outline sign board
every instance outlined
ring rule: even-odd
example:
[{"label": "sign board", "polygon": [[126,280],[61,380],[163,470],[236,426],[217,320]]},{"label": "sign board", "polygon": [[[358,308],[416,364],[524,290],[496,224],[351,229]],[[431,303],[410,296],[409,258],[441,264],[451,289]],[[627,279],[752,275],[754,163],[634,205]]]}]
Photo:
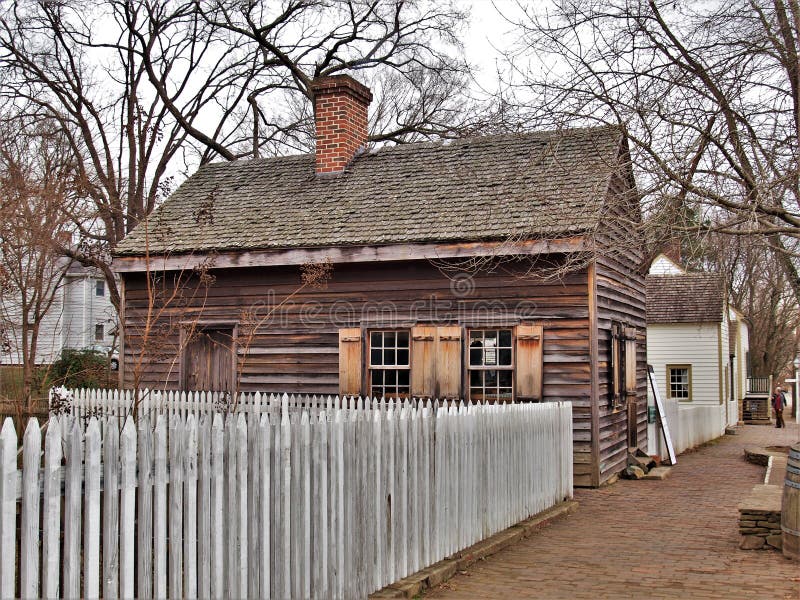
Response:
[{"label": "sign board", "polygon": [[665,441],[668,451],[668,455],[671,465],[675,465],[677,461],[674,450],[670,434],[667,420],[663,404],[661,400],[653,367],[648,364],[648,377],[653,395],[655,399],[658,415]]}]

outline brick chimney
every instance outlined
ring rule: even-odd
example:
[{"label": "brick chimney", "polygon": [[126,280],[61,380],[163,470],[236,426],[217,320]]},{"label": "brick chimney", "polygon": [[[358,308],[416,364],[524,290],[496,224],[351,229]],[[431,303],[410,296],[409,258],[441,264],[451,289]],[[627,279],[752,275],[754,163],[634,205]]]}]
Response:
[{"label": "brick chimney", "polygon": [[367,110],[373,96],[368,88],[346,74],[319,78],[312,83],[314,98],[316,141],[316,174],[341,173],[354,157],[357,151],[367,143]]}]

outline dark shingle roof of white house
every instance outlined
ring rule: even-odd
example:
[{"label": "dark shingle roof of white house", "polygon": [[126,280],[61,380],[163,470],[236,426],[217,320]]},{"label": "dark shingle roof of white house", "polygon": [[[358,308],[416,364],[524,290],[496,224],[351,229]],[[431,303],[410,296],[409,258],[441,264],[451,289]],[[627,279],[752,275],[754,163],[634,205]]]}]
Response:
[{"label": "dark shingle roof of white house", "polygon": [[118,256],[143,254],[147,245],[153,254],[190,252],[486,240],[541,237],[591,231],[599,221],[612,173],[620,170],[623,140],[620,128],[606,127],[467,138],[450,142],[419,143],[386,147],[357,155],[344,173],[333,176],[315,176],[314,154],[207,164],[199,169],[150,217],[146,228],[142,223],[114,249]]},{"label": "dark shingle roof of white house", "polygon": [[722,322],[723,317],[725,294],[722,276],[714,273],[684,273],[671,275],[647,275],[646,280],[646,294],[647,324]]}]

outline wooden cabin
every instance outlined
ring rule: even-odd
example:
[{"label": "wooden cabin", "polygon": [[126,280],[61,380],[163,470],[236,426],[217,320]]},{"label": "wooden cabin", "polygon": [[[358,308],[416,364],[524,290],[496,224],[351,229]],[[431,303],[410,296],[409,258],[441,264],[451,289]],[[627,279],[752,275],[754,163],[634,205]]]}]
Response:
[{"label": "wooden cabin", "polygon": [[366,148],[369,90],[346,75],[315,82],[316,151],[312,154],[205,164],[115,249],[114,267],[122,277],[124,291],[122,384],[127,387],[451,398],[505,402],[570,400],[573,404],[576,485],[599,486],[624,468],[629,446],[646,447],[645,293],[640,251],[630,232],[640,213],[625,137],[618,128],[604,128],[466,138],[455,141]]}]

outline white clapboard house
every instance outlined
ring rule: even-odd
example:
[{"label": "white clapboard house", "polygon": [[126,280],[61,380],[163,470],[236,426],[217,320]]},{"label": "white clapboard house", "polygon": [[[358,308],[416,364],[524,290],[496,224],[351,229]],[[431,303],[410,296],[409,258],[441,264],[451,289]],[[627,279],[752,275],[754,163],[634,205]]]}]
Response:
[{"label": "white clapboard house", "polygon": [[[660,395],[663,399],[676,453],[723,435],[727,426],[734,425],[740,420],[742,400],[746,392],[749,357],[748,327],[743,315],[728,302],[723,279],[718,273],[690,272],[664,254],[659,254],[652,263],[647,278],[647,362],[653,367]],[[650,454],[665,454],[661,437],[654,418],[649,418]]]},{"label": "white clapboard house", "polygon": [[[45,316],[40,327],[36,359],[36,364],[49,364],[56,360],[64,348],[84,349],[89,348],[103,349],[116,345],[118,317],[109,297],[106,281],[98,271],[73,263],[66,271],[52,304]],[[0,351],[0,365],[22,365],[22,318],[18,292],[6,290],[0,297],[0,317],[4,334],[4,343]]]}]

